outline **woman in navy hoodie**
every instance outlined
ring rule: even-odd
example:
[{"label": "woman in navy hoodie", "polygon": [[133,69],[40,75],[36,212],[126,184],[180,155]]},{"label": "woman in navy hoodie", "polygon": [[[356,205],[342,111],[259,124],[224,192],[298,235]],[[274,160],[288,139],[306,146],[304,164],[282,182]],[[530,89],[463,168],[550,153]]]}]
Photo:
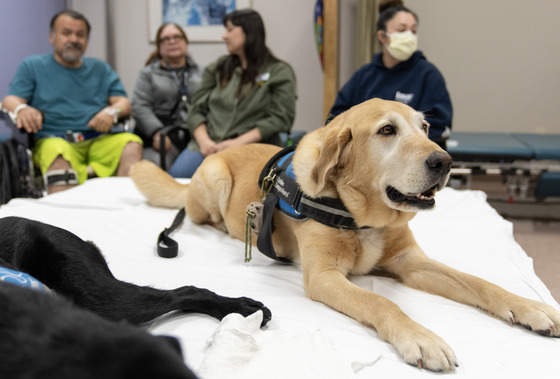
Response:
[{"label": "woman in navy hoodie", "polygon": [[450,133],[452,117],[452,104],[442,75],[434,65],[427,61],[422,52],[417,50],[417,38],[416,34],[418,19],[415,13],[403,6],[402,1],[395,1],[381,5],[376,35],[383,47],[382,53],[374,54],[372,62],[364,66],[355,73],[339,92],[327,123],[331,119],[355,105],[375,97],[402,102],[423,113],[430,124],[429,138],[444,148],[446,140]]}]

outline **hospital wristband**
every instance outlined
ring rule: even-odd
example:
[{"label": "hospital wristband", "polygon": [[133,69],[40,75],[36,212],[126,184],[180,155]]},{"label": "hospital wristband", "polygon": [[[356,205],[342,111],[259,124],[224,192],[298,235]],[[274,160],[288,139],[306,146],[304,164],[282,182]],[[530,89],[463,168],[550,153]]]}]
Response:
[{"label": "hospital wristband", "polygon": [[12,120],[15,124],[17,122],[17,118],[20,111],[25,108],[29,107],[29,105],[25,103],[22,103],[15,108],[11,115]]},{"label": "hospital wristband", "polygon": [[105,108],[105,113],[109,114],[109,115],[113,116],[113,124],[117,124],[118,122],[119,112],[120,114],[121,110],[120,108],[114,108],[109,107]]}]

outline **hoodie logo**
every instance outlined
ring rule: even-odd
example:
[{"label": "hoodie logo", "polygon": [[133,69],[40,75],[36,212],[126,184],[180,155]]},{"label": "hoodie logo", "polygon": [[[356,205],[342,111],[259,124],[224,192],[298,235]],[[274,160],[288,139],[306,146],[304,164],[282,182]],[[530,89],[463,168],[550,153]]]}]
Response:
[{"label": "hoodie logo", "polygon": [[414,96],[414,94],[412,93],[403,93],[399,91],[397,91],[394,100],[408,105],[412,100]]}]

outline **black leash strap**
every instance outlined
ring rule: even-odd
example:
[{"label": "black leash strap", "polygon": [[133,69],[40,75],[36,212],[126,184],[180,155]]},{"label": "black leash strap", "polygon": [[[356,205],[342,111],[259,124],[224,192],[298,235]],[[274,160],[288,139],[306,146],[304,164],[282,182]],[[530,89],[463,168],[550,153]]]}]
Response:
[{"label": "black leash strap", "polygon": [[[289,263],[290,261],[282,257],[278,257],[273,247],[272,238],[273,227],[272,223],[273,213],[279,200],[278,196],[271,189],[264,202],[263,217],[263,223],[257,239],[257,249],[270,258],[283,263]],[[271,158],[265,166],[260,175],[258,184],[263,189],[263,182],[268,178],[273,177],[272,187],[276,184],[274,182],[277,173],[285,169],[289,163],[282,167],[275,166],[277,161],[285,155],[296,149],[293,145],[280,151]]]},{"label": "black leash strap", "polygon": [[270,192],[266,199],[264,204],[263,219],[263,223],[261,231],[258,235],[257,244],[257,248],[264,254],[270,258],[280,262],[287,263],[291,262],[289,260],[282,257],[277,256],[273,246],[272,239],[272,218],[274,210],[278,201],[278,197]]},{"label": "black leash strap", "polygon": [[159,256],[163,258],[175,258],[178,254],[178,243],[173,239],[168,236],[183,222],[186,213],[183,207],[177,214],[174,219],[172,225],[168,228],[166,228],[159,234],[157,242],[157,251]]}]

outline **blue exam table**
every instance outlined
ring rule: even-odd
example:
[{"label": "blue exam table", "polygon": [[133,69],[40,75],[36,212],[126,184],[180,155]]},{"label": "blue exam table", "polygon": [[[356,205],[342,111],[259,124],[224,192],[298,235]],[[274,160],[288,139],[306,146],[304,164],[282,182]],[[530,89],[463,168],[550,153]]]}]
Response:
[{"label": "blue exam table", "polygon": [[459,169],[464,168],[476,173],[500,173],[507,176],[516,176],[520,178],[526,177],[527,182],[529,175],[535,175],[537,179],[534,194],[535,198],[560,197],[560,134],[499,133],[469,132],[453,132],[447,142],[447,149],[454,161],[454,168]]}]

